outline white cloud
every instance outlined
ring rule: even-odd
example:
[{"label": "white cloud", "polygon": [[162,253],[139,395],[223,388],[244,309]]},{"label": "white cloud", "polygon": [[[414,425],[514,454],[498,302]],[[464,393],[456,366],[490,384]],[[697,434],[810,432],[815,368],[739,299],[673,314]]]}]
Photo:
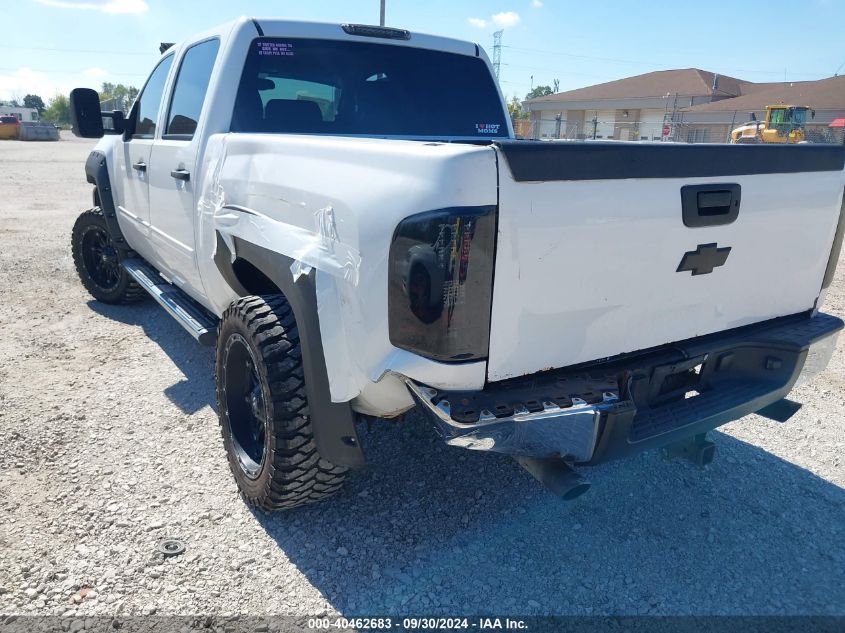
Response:
[{"label": "white cloud", "polygon": [[532,0],[531,4],[533,8],[538,9],[543,7],[543,1],[541,0]]},{"label": "white cloud", "polygon": [[[475,28],[484,29],[492,24],[501,28],[513,27],[520,22],[520,17],[518,13],[511,11],[497,13],[493,15],[488,19],[472,17],[466,21]],[[541,0],[534,0],[534,2],[539,2],[542,6]]]},{"label": "white cloud", "polygon": [[35,94],[41,96],[47,104],[57,94],[67,95],[74,87],[90,87],[98,90],[102,82],[109,77],[107,72],[98,68],[92,68],[82,72],[78,75],[61,73],[58,76],[34,70],[28,67],[21,67],[16,70],[9,72],[0,73],[0,100],[22,99],[26,94]]},{"label": "white cloud", "polygon": [[517,12],[510,11],[505,12],[501,12],[493,15],[491,19],[498,26],[503,28],[516,26],[520,21],[520,17]]},{"label": "white cloud", "polygon": [[38,94],[46,101],[60,90],[44,73],[35,71],[27,67],[21,67],[14,71],[0,74],[0,100],[22,99],[27,94]]},{"label": "white cloud", "polygon": [[89,0],[85,1],[67,0],[36,0],[38,3],[55,8],[93,10],[97,10],[109,14],[129,14],[142,13],[148,10],[149,6],[145,0]]}]

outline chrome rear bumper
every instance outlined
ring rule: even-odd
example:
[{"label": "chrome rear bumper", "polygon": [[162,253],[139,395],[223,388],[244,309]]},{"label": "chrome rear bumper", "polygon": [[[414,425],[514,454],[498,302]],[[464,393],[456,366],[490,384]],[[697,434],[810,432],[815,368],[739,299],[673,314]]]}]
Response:
[{"label": "chrome rear bumper", "polygon": [[487,410],[481,410],[477,423],[467,424],[454,421],[451,416],[451,405],[448,394],[442,394],[436,390],[407,380],[407,385],[416,398],[433,416],[439,431],[447,444],[474,450],[494,451],[508,454],[541,457],[559,457],[569,461],[580,462],[587,461],[592,457],[599,433],[599,427],[602,413],[608,411],[619,398],[618,393],[604,392],[600,404],[589,404],[580,398],[572,398],[572,406],[564,408],[551,401],[542,402],[542,410],[532,412],[523,406],[517,405],[512,415],[497,417]]},{"label": "chrome rear bumper", "polygon": [[831,357],[844,321],[830,315],[805,313],[683,341],[635,354],[569,369],[565,368],[489,384],[481,391],[442,392],[406,379],[407,387],[433,420],[444,440],[450,445],[538,458],[561,458],[568,462],[595,464],[649,449],[673,444],[766,408],[784,399],[790,390],[824,370]]}]

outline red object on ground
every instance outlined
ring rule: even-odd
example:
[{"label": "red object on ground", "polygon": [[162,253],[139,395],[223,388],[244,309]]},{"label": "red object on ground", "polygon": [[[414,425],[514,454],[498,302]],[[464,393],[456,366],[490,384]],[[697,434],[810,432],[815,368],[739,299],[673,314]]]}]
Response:
[{"label": "red object on ground", "polygon": [[845,118],[837,118],[832,121],[829,125],[829,127],[834,128],[845,127]]}]

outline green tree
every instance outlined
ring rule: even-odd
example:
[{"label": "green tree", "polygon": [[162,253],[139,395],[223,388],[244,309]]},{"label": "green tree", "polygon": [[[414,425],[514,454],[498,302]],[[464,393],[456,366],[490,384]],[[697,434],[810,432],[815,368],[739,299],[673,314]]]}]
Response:
[{"label": "green tree", "polygon": [[37,95],[31,94],[27,94],[23,100],[24,107],[31,108],[35,108],[40,116],[42,116],[44,112],[46,107],[41,97]]},{"label": "green tree", "polygon": [[115,84],[108,82],[103,82],[100,94],[100,99],[104,106],[104,110],[121,110],[126,114],[137,96],[139,91],[136,87],[122,84]]},{"label": "green tree", "polygon": [[51,100],[42,117],[43,120],[51,122],[58,125],[68,125],[71,123],[70,110],[70,103],[68,97],[64,95],[58,95]]},{"label": "green tree", "polygon": [[529,115],[523,108],[521,102],[515,94],[507,105],[509,114],[512,120],[528,119]]},{"label": "green tree", "polygon": [[531,90],[526,96],[526,100],[534,99],[535,98],[550,95],[554,93],[551,87],[547,85],[538,86]]}]

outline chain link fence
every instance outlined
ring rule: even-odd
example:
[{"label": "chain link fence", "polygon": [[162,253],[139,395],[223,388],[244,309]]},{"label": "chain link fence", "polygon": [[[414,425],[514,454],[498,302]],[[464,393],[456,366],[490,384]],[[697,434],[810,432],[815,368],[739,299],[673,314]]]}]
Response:
[{"label": "chain link fence", "polygon": [[[672,120],[669,115],[664,121],[659,119],[622,121],[616,119],[598,118],[571,122],[560,119],[517,119],[513,121],[515,134],[518,138],[548,140],[604,140],[697,143],[730,143],[730,131],[747,122],[738,116],[733,123],[723,121],[696,121]],[[845,144],[845,128],[829,128],[825,123],[808,123],[805,127],[806,140],[812,143]]]}]

